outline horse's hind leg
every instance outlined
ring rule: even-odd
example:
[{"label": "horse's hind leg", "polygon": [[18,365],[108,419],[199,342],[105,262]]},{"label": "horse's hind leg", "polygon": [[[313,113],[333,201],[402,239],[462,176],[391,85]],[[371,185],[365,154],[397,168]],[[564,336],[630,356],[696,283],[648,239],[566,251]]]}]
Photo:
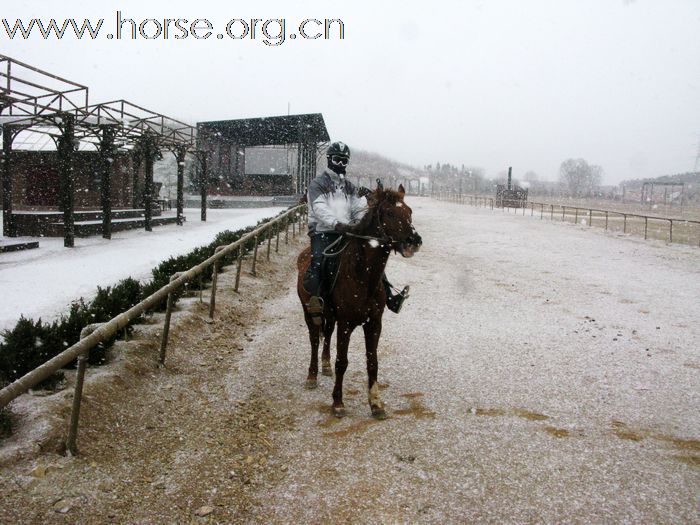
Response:
[{"label": "horse's hind leg", "polygon": [[317,377],[318,373],[318,353],[320,334],[320,328],[313,321],[309,315],[305,313],[305,319],[309,333],[309,338],[311,346],[311,359],[308,374],[305,385],[306,389],[315,389],[318,385]]},{"label": "horse's hind leg", "polygon": [[379,395],[379,388],[377,380],[378,368],[377,349],[382,327],[381,318],[369,320],[363,327],[365,338],[366,353],[368,380],[368,399],[373,416],[377,419],[385,419],[387,415]]},{"label": "horse's hind leg", "polygon": [[323,330],[324,337],[323,348],[321,357],[322,373],[325,376],[333,376],[330,360],[330,353],[331,341],[335,326],[335,321],[327,318]]}]

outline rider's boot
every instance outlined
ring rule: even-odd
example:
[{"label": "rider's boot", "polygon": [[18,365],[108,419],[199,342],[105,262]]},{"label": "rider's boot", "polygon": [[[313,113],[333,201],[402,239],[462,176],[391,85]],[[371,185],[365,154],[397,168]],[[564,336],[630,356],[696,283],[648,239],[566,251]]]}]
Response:
[{"label": "rider's boot", "polygon": [[405,300],[409,297],[409,286],[405,286],[402,291],[397,294],[393,293],[393,287],[384,273],[382,277],[382,281],[385,291],[387,300],[386,301],[386,307],[391,311],[397,314],[399,313]]},{"label": "rider's boot", "polygon": [[310,299],[306,306],[307,313],[310,315],[312,320],[315,325],[320,326],[322,325],[322,316],[324,308],[324,304],[322,298],[314,294]]},{"label": "rider's boot", "polygon": [[404,287],[402,291],[397,294],[388,293],[387,298],[386,307],[391,311],[397,314],[400,312],[404,302],[409,296],[409,291],[410,287],[408,285]]}]

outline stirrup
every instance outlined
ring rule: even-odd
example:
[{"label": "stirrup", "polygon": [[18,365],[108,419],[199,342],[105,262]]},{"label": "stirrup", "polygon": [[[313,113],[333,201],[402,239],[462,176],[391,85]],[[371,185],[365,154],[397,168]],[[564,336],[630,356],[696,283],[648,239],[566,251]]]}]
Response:
[{"label": "stirrup", "polygon": [[315,325],[320,326],[322,323],[322,314],[324,310],[324,306],[323,301],[320,297],[316,296],[312,296],[306,306],[307,313],[310,315]]},{"label": "stirrup", "polygon": [[397,314],[401,311],[404,302],[409,296],[410,286],[407,285],[397,294],[387,298],[387,302],[386,305],[389,310]]}]

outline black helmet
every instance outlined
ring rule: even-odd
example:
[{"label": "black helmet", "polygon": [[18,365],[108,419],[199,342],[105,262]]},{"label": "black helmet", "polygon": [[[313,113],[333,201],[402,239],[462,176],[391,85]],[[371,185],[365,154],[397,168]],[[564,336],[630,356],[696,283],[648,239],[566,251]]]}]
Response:
[{"label": "black helmet", "polygon": [[336,155],[337,156],[343,156],[349,158],[350,156],[350,150],[348,146],[342,142],[338,141],[330,144],[326,154],[329,157]]}]

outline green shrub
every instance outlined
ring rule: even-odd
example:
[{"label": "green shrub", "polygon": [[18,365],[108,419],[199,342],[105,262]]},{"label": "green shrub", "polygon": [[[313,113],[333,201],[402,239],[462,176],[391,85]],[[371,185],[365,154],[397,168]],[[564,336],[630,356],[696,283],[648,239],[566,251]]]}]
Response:
[{"label": "green shrub", "polygon": [[[0,344],[0,381],[7,382],[14,381],[58,354],[62,350],[60,341],[54,324],[50,325],[43,324],[40,318],[37,322],[22,316],[13,329],[2,331],[3,340]],[[43,382],[49,384],[55,381],[52,377]],[[37,385],[38,389],[46,385]]]},{"label": "green shrub", "polygon": [[[60,338],[61,342],[61,347],[57,354],[75,344],[80,340],[80,334],[83,328],[89,324],[102,321],[96,320],[96,315],[92,310],[90,305],[86,305],[82,298],[77,301],[74,301],[71,305],[67,316],[61,316],[60,320],[55,323],[56,336]],[[110,340],[102,342],[90,350],[88,362],[93,365],[98,365],[103,364],[106,360],[106,350],[114,340],[113,336]],[[71,368],[75,367],[76,362],[75,360],[68,365]]]},{"label": "green shrub", "polygon": [[[186,271],[212,256],[217,246],[231,244],[269,220],[269,218],[260,221],[254,226],[234,231],[225,230],[218,234],[212,243],[195,249],[185,255],[168,258],[152,270],[152,280],[143,285],[131,278],[120,281],[115,287],[98,288],[95,298],[87,305],[82,298],[71,303],[68,312],[50,325],[21,316],[13,329],[2,332],[3,339],[0,343],[0,383],[14,381],[79,341],[82,329],[89,324],[105,322],[126,311],[170,282],[170,278],[174,273]],[[120,334],[116,334],[111,339],[101,343],[90,351],[89,364],[98,365],[105,363],[107,349]],[[62,379],[61,372],[43,382],[41,386],[53,384]],[[224,258],[222,265],[234,263],[237,256],[236,252]],[[210,281],[213,268],[209,266],[202,275],[204,281]],[[243,247],[245,254],[253,249],[255,243],[251,238]],[[199,280],[188,284],[191,289],[199,289]],[[164,300],[153,309],[164,309],[166,304]],[[182,296],[182,289],[175,293],[175,300]],[[261,243],[266,239],[260,238]]]},{"label": "green shrub", "polygon": [[9,410],[4,407],[0,409],[0,439],[3,439],[11,435],[12,427],[11,415]]},{"label": "green shrub", "polygon": [[90,304],[89,310],[93,316],[93,322],[106,322],[123,312],[128,310],[141,301],[141,297],[142,287],[139,282],[132,278],[128,278],[121,281],[112,288],[108,287],[104,288],[99,287],[96,296]]}]

